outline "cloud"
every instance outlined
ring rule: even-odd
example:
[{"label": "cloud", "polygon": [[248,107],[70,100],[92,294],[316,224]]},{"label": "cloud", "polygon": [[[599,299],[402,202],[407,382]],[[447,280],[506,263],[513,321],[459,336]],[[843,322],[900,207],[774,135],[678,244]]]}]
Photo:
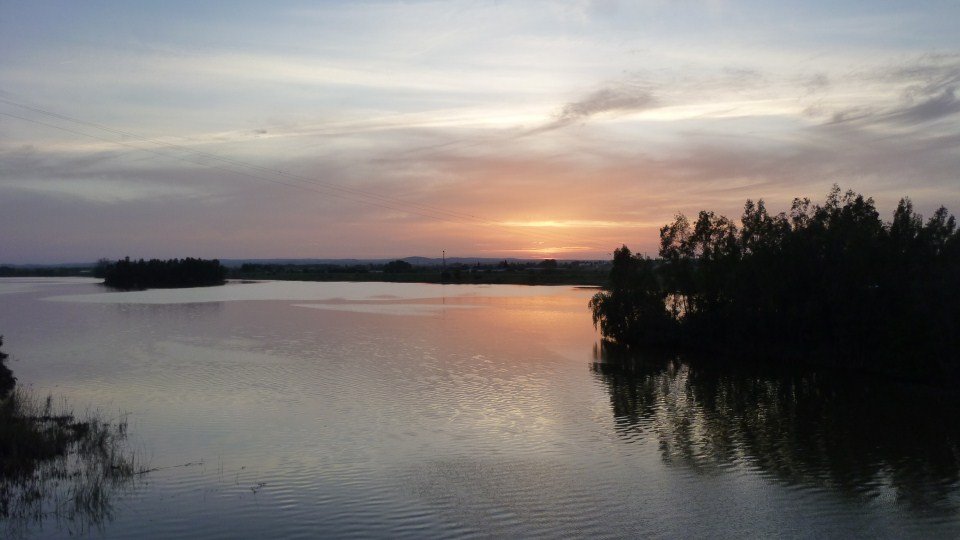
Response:
[{"label": "cloud", "polygon": [[[744,199],[765,197],[771,209],[784,210],[794,195],[821,199],[833,181],[876,197],[884,215],[899,196],[910,195],[925,213],[941,203],[960,209],[960,128],[952,121],[960,110],[960,56],[944,55],[869,66],[855,73],[827,62],[804,65],[753,64],[734,68],[729,61],[623,70],[592,73],[576,79],[606,81],[570,100],[569,86],[545,88],[562,77],[544,78],[539,92],[532,85],[489,83],[465,94],[427,92],[426,97],[448,96],[443,101],[405,101],[413,94],[393,94],[377,107],[359,108],[349,100],[339,109],[305,107],[295,115],[273,108],[269,117],[237,116],[229,122],[211,121],[172,133],[167,125],[148,124],[147,132],[187,137],[160,137],[177,147],[160,146],[165,157],[74,137],[33,137],[34,127],[10,123],[0,153],[0,211],[0,230],[29,230],[3,248],[8,260],[65,257],[121,256],[140,244],[157,250],[145,256],[177,256],[185,252],[224,256],[397,256],[435,252],[438,246],[455,246],[464,253],[506,253],[532,244],[602,256],[606,250],[626,242],[634,249],[656,253],[656,229],[678,210],[690,214],[705,208],[738,217]],[[364,95],[356,86],[387,87],[391,73],[375,70],[370,79],[345,77],[329,84],[351,83],[350,94]],[[289,65],[292,78],[276,82],[323,79],[308,66]],[[207,151],[251,166],[231,166],[187,152],[183,147]],[[454,72],[447,77],[446,88],[471,86]],[[240,61],[217,67],[245,78]],[[377,197],[329,188],[325,185],[360,189]],[[340,95],[332,91],[316,99],[321,105]],[[449,220],[427,220],[440,207]],[[507,88],[522,88],[522,97],[511,97]],[[617,123],[595,121],[620,115]],[[549,137],[523,137],[553,130]],[[407,76],[431,70],[421,65]],[[805,107],[816,110],[808,118],[801,115]],[[265,169],[292,173],[276,176]]]},{"label": "cloud", "polygon": [[960,85],[960,54],[926,54],[907,62],[881,69],[872,76],[878,80],[896,84],[907,84],[906,93],[910,96],[929,96],[939,94],[945,90]]},{"label": "cloud", "polygon": [[599,114],[614,112],[635,112],[652,109],[661,106],[660,102],[648,89],[638,86],[625,83],[620,83],[597,90],[580,100],[565,104],[554,120],[533,130],[528,133],[539,133],[562,128],[574,123],[585,121]]},{"label": "cloud", "polygon": [[806,76],[801,79],[800,84],[808,94],[825,91],[830,87],[831,83],[829,76],[823,73],[818,73]]},{"label": "cloud", "polygon": [[558,228],[562,229],[569,228],[603,228],[607,229],[644,228],[658,227],[661,223],[638,221],[615,221],[599,219],[582,219],[578,220],[544,220],[522,221],[503,221],[499,224],[509,227],[544,228]]},{"label": "cloud", "polygon": [[648,109],[657,106],[657,101],[650,92],[642,89],[633,88],[625,86],[610,88],[605,88],[597,91],[580,101],[567,104],[560,115],[560,121],[575,121],[601,113],[615,111],[631,111]]},{"label": "cloud", "polygon": [[[931,124],[960,113],[960,101],[957,97],[957,90],[960,86],[960,54],[928,54],[889,64],[870,67],[848,74],[830,76],[827,92],[818,92],[815,101],[808,106],[805,112],[810,118],[825,117],[825,124],[855,124],[863,128],[901,133],[911,129],[931,129]],[[951,131],[950,126],[936,126]]]},{"label": "cloud", "polygon": [[189,187],[138,181],[110,180],[91,178],[74,178],[72,179],[40,179],[6,182],[2,187],[66,198],[75,198],[94,203],[124,203],[141,199],[180,199],[197,196],[197,192]]},{"label": "cloud", "polygon": [[918,103],[913,103],[909,101],[890,107],[855,107],[834,112],[831,119],[831,123],[857,123],[865,126],[870,125],[882,126],[887,125],[893,125],[903,127],[911,127],[934,122],[951,116],[960,112],[960,102],[957,98],[955,88],[946,88],[940,94],[924,99]]},{"label": "cloud", "polygon": [[897,123],[910,125],[934,121],[960,112],[960,101],[957,100],[955,88],[947,88],[939,95],[912,106],[907,107],[889,114],[889,120]]}]

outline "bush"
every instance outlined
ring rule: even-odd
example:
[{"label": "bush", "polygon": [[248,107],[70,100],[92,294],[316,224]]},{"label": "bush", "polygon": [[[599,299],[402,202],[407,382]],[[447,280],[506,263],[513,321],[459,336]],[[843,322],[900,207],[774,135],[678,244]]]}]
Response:
[{"label": "bush", "polygon": [[[6,366],[5,362],[9,355],[0,350],[0,399],[5,398],[14,387],[16,379],[13,375],[11,370]],[[0,335],[0,347],[3,347],[3,337]]]}]

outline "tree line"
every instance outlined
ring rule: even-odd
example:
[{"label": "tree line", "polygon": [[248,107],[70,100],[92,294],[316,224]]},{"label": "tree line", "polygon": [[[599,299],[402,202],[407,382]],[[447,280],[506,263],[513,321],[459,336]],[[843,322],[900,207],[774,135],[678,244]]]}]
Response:
[{"label": "tree line", "polygon": [[823,204],[812,204],[809,199],[794,199],[789,212],[771,215],[763,202],[746,201],[739,226],[726,217],[704,210],[692,224],[682,213],[660,230],[659,259],[633,255],[625,245],[615,251],[608,285],[590,301],[594,322],[607,339],[629,347],[644,345],[669,345],[788,362],[804,361],[875,370],[923,379],[960,378],[960,237],[954,217],[942,206],[925,222],[907,197],[900,201],[891,222],[882,222],[873,200],[848,190],[845,194],[835,185]]},{"label": "tree line", "polygon": [[141,259],[134,261],[127,257],[115,262],[101,260],[95,269],[95,276],[104,278],[104,285],[122,289],[162,288],[207,286],[224,284],[228,270],[216,259],[210,260],[191,258],[162,260],[154,259],[147,261]]},{"label": "tree line", "polygon": [[229,277],[237,279],[264,279],[320,281],[374,281],[440,283],[486,283],[599,285],[603,283],[610,266],[609,261],[559,261],[552,259],[521,261],[502,260],[494,263],[477,261],[472,263],[459,261],[449,262],[444,266],[440,264],[416,264],[406,260],[398,259],[393,261],[350,264],[316,263],[312,264],[290,263],[245,263],[240,267],[230,269]]}]

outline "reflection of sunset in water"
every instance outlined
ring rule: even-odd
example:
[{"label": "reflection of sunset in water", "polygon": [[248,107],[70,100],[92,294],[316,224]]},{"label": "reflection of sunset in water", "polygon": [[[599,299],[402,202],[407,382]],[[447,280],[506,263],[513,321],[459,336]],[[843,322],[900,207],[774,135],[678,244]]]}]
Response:
[{"label": "reflection of sunset in water", "polygon": [[[930,421],[891,416],[904,400],[894,397],[885,405],[870,400],[871,389],[847,402],[813,380],[790,385],[753,377],[718,379],[678,361],[646,364],[615,363],[599,348],[587,305],[594,288],[313,283],[229,285],[215,293],[199,291],[194,303],[182,289],[107,294],[90,280],[49,280],[5,289],[0,315],[5,348],[17,353],[13,367],[22,384],[66,396],[80,408],[90,403],[130,413],[130,433],[155,467],[195,463],[151,473],[143,487],[121,501],[107,535],[164,538],[176,536],[503,536],[613,536],[635,530],[638,536],[706,536],[725,533],[792,531],[828,536],[890,529],[953,537],[960,527],[951,430],[928,434],[937,412],[918,411]],[[874,432],[893,427],[878,439],[856,426]]]}]

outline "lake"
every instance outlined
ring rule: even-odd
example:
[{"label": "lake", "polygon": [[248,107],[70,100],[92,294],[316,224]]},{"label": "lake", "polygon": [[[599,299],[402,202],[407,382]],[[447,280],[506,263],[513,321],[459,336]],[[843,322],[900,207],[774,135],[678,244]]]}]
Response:
[{"label": "lake", "polygon": [[166,538],[465,537],[960,537],[960,433],[956,403],[936,392],[832,374],[772,374],[701,367],[674,356],[624,358],[601,347],[586,305],[594,290],[565,287],[475,286],[380,283],[256,282],[209,288],[111,292],[90,279],[0,279],[0,333],[20,385],[67,398],[76,409],[97,408],[109,417],[128,413],[132,446],[156,471],[112,494],[110,511],[89,531],[49,520],[31,526],[38,537],[66,537],[81,531],[104,537]]}]

